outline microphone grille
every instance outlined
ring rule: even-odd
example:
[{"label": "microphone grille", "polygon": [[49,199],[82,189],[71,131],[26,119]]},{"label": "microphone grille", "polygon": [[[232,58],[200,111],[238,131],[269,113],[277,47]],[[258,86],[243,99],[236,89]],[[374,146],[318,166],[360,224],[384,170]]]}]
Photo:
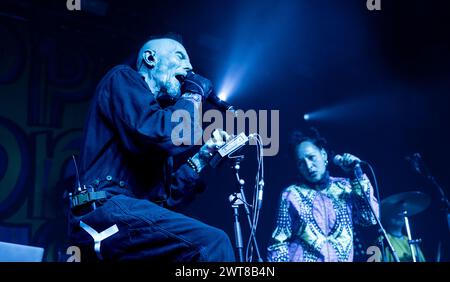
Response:
[{"label": "microphone grille", "polygon": [[342,161],[342,156],[337,154],[338,155],[335,155],[333,159],[333,163],[336,165],[339,165]]}]

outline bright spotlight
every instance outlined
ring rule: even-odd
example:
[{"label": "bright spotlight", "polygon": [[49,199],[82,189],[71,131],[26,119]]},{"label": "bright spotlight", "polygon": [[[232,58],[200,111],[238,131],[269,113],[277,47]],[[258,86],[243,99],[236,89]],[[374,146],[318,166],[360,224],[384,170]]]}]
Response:
[{"label": "bright spotlight", "polygon": [[304,114],[303,118],[304,118],[305,121],[308,121],[310,119],[310,115],[308,114]]},{"label": "bright spotlight", "polygon": [[237,85],[240,80],[240,78],[235,76],[226,76],[221,84],[221,86],[218,91],[218,96],[221,100],[226,101],[231,95],[235,90]]},{"label": "bright spotlight", "polygon": [[219,98],[224,101],[226,101],[229,95],[230,94],[224,91],[222,91],[218,94],[218,98]]}]

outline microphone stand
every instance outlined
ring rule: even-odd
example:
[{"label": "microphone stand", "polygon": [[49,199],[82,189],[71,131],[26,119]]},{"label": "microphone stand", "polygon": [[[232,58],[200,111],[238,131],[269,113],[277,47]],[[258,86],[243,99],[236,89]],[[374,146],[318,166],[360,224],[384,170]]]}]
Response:
[{"label": "microphone stand", "polygon": [[238,249],[239,262],[244,262],[243,255],[243,244],[242,233],[240,224],[239,219],[239,210],[238,212],[239,205],[245,204],[243,202],[240,198],[240,195],[237,193],[233,193],[235,194],[230,195],[229,199],[231,204],[234,211],[234,222],[235,240],[237,251]]},{"label": "microphone stand", "polygon": [[446,196],[443,189],[437,182],[435,178],[435,177],[430,175],[429,178],[429,179],[434,185],[438,190],[440,194],[440,199],[444,206],[442,209],[442,211],[446,214],[448,227],[450,232],[450,204],[449,200]]},{"label": "microphone stand", "polygon": [[[447,224],[450,232],[450,203],[443,189],[439,184],[436,179],[431,173],[429,169],[426,165],[419,153],[415,153],[411,156],[407,156],[405,160],[409,161],[413,168],[418,174],[422,176],[432,184],[438,191],[442,205],[441,209],[445,214],[447,220]],[[437,261],[440,261],[440,246],[441,242],[439,242]]]},{"label": "microphone stand", "polygon": [[[250,206],[246,200],[244,189],[245,182],[244,180],[240,178],[239,173],[240,167],[240,163],[243,158],[243,156],[240,156],[233,158],[234,164],[233,162],[232,169],[234,170],[239,187],[240,193],[237,193],[241,196],[240,200],[242,201],[247,218],[250,229],[252,230],[252,222],[249,207]],[[256,238],[253,234],[251,238],[253,244],[256,250],[258,261],[259,262],[263,262],[262,258],[261,257]],[[236,235],[237,241],[239,235],[241,238],[241,244],[242,242],[242,234],[239,227],[239,230],[235,229],[235,231],[241,233]],[[237,220],[238,221],[237,217],[239,216],[236,212],[237,209],[235,209],[234,218],[235,216],[235,224]],[[238,245],[238,241],[237,243],[238,251],[243,249],[239,249]]]},{"label": "microphone stand", "polygon": [[445,194],[444,190],[443,189],[439,184],[434,176],[430,173],[428,169],[422,161],[421,163],[422,169],[418,171],[435,186],[440,196],[440,199],[443,205],[442,211],[446,214],[447,222],[450,232],[450,204],[449,200]]},{"label": "microphone stand", "polygon": [[[394,248],[387,235],[387,233],[381,222],[379,218],[376,214],[370,202],[370,199],[367,198],[364,192],[363,186],[359,180],[359,177],[358,177],[355,172],[356,179],[358,183],[361,188],[363,197],[364,198],[366,203],[370,209],[372,214],[376,220],[378,227],[379,225],[379,230],[383,235],[388,244],[388,247],[392,254],[395,262],[400,262],[399,258]],[[355,171],[358,166],[360,170],[360,168],[359,164],[355,166]],[[361,161],[361,163],[366,163],[362,161]],[[382,250],[382,253],[384,253],[384,250]],[[369,196],[370,198],[370,193]]]},{"label": "microphone stand", "polygon": [[440,196],[440,199],[443,205],[442,211],[445,212],[449,229],[450,231],[450,203],[443,189],[439,184],[436,179],[431,173],[429,169],[426,165],[419,153],[415,153],[411,156],[407,156],[405,160],[409,161],[413,168],[418,174],[422,176],[432,184],[437,189]]}]

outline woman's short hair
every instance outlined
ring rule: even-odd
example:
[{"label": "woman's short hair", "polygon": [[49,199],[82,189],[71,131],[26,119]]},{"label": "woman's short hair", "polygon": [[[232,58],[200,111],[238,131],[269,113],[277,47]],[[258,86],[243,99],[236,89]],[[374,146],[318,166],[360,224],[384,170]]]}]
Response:
[{"label": "woman's short hair", "polygon": [[291,138],[290,143],[291,149],[295,151],[296,147],[303,142],[308,141],[312,143],[320,149],[326,149],[327,143],[326,139],[322,137],[316,128],[312,127],[304,131],[296,130],[291,134]]}]

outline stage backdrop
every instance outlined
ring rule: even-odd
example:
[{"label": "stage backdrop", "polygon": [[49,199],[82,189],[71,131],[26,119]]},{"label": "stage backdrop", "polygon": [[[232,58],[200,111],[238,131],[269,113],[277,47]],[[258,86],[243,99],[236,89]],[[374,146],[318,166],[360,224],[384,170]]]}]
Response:
[{"label": "stage backdrop", "polygon": [[[60,26],[37,26],[26,20],[1,18],[0,27],[0,102],[0,241],[39,246],[46,248],[45,260],[56,260],[65,254],[65,245],[66,231],[64,218],[67,207],[65,191],[74,185],[75,170],[71,155],[77,155],[89,100],[94,90],[96,81],[106,68],[104,55],[115,57],[107,52],[101,52],[95,42],[108,42],[101,39],[97,41],[88,34],[76,34],[72,29],[69,33]],[[115,55],[120,54],[120,47],[115,46]]]}]

